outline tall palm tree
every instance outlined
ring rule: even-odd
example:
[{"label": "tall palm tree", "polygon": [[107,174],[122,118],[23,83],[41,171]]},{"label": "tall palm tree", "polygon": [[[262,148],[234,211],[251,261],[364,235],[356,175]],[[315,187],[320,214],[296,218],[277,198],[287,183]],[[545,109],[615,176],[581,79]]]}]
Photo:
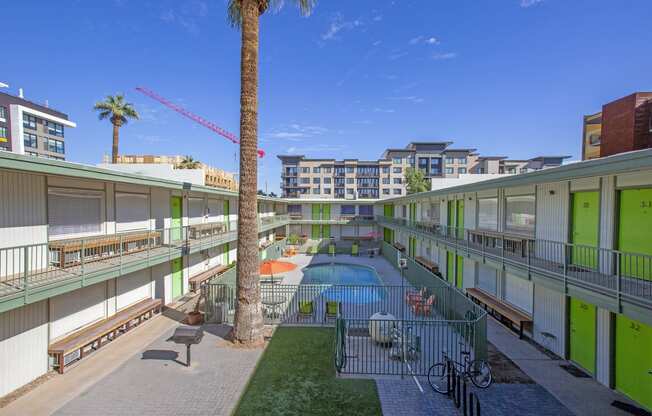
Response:
[{"label": "tall palm tree", "polygon": [[[269,9],[270,5],[277,8],[283,6],[283,0],[228,0],[228,19],[232,26],[241,29],[241,57],[240,138],[240,179],[238,203],[237,283],[236,292],[237,301],[233,332],[233,342],[251,346],[263,343],[263,322],[259,275],[258,231],[257,220],[257,140],[258,118],[258,60],[259,38],[259,17]],[[309,14],[315,4],[315,0],[293,0],[304,15]]]},{"label": "tall palm tree", "polygon": [[113,126],[112,162],[112,163],[117,163],[119,138],[119,129],[128,122],[128,119],[139,119],[139,115],[133,106],[133,104],[125,102],[123,94],[118,94],[114,96],[108,95],[104,101],[97,102],[94,106],[94,110],[99,112],[98,116],[100,120],[109,119]]},{"label": "tall palm tree", "polygon": [[181,169],[197,169],[202,165],[199,161],[194,159],[193,157],[188,155],[183,158],[180,162],[178,167]]}]

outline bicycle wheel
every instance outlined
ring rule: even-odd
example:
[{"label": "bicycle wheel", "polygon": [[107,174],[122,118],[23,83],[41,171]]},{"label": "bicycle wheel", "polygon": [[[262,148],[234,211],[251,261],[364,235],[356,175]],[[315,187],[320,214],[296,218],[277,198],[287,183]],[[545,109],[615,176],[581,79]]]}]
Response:
[{"label": "bicycle wheel", "polygon": [[446,394],[450,392],[450,387],[448,381],[446,364],[442,363],[438,363],[430,367],[427,377],[430,385],[433,389],[435,391],[442,394]]},{"label": "bicycle wheel", "polygon": [[491,384],[493,380],[490,366],[486,361],[482,360],[474,360],[469,364],[468,371],[469,377],[474,385],[479,388],[488,388]]}]

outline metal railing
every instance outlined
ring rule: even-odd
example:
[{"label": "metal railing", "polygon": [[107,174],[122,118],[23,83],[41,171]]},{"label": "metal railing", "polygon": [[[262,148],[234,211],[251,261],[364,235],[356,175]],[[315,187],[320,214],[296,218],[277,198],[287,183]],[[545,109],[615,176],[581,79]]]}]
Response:
[{"label": "metal railing", "polygon": [[[4,248],[0,249],[0,300],[7,297],[23,296],[27,298],[31,291],[56,287],[57,285],[78,282],[84,287],[87,279],[95,278],[95,282],[101,274],[112,273],[116,276],[176,258],[182,255],[213,248],[237,238],[237,221],[226,222],[212,223],[220,226],[208,227],[206,223],[152,230],[144,230],[79,238],[55,240],[44,243]],[[288,219],[286,215],[259,218],[259,231],[263,231],[287,224]],[[276,242],[265,249],[271,251],[277,252],[284,242]]]},{"label": "metal railing", "polygon": [[519,267],[528,272],[537,272],[556,279],[565,286],[569,283],[579,284],[584,287],[615,299],[619,302],[624,299],[645,307],[652,307],[652,256],[584,245],[536,239],[532,236],[479,230],[471,230],[430,223],[380,216],[376,216],[378,223],[398,226],[410,229],[424,237],[443,242],[455,249],[482,256],[482,258]]}]

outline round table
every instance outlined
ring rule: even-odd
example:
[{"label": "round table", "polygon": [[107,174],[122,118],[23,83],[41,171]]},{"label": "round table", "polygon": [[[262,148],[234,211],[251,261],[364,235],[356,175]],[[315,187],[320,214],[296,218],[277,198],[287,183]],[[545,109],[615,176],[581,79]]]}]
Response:
[{"label": "round table", "polygon": [[273,320],[279,317],[278,311],[278,307],[286,302],[287,298],[282,295],[270,295],[266,296],[263,296],[261,300],[262,304],[271,307],[271,312],[269,315]]}]

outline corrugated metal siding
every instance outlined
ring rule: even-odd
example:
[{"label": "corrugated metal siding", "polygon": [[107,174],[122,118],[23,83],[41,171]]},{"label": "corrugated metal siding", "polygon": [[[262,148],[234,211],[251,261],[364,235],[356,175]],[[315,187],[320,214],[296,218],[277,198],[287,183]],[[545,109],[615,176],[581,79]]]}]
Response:
[{"label": "corrugated metal siding", "polygon": [[464,229],[476,229],[476,207],[477,205],[475,197],[473,194],[467,194],[465,199],[464,206]]},{"label": "corrugated metal siding", "polygon": [[0,247],[9,247],[47,242],[46,193],[44,176],[20,174],[6,171],[0,171],[0,213]]},{"label": "corrugated metal siding", "polygon": [[116,205],[116,228],[118,232],[137,230],[145,230],[149,228],[150,224],[150,209],[149,194],[116,193],[115,197]]},{"label": "corrugated metal siding", "polygon": [[590,177],[588,178],[583,178],[575,179],[571,180],[571,192],[579,191],[592,190],[599,190],[599,177]]},{"label": "corrugated metal siding", "polygon": [[611,350],[612,328],[611,313],[607,309],[597,308],[596,324],[597,328],[596,335],[596,379],[601,383],[607,386],[610,386],[611,373]]},{"label": "corrugated metal siding", "polygon": [[164,304],[169,304],[172,300],[172,296],[171,294],[172,290],[171,286],[172,282],[171,277],[171,268],[170,261],[151,267],[152,277],[155,287],[155,298],[163,300]]},{"label": "corrugated metal siding", "polygon": [[617,176],[617,185],[620,189],[622,187],[643,186],[648,186],[652,185],[652,171],[648,170],[636,172],[631,173],[623,174]]},{"label": "corrugated metal siding", "polygon": [[170,192],[167,190],[156,188],[152,188],[151,193],[152,217],[154,229],[162,229],[170,227]]},{"label": "corrugated metal siding", "polygon": [[116,298],[117,309],[120,310],[133,304],[141,300],[153,297],[152,296],[151,275],[150,276],[151,271],[148,269],[144,269],[121,277],[117,279],[117,300]]},{"label": "corrugated metal siding", "polygon": [[504,293],[505,295],[505,300],[515,306],[531,314],[533,310],[533,286],[532,282],[510,274],[511,273],[506,273]]},{"label": "corrugated metal siding", "polygon": [[[601,181],[600,210],[600,229],[599,242],[601,248],[611,249],[614,248],[615,236],[614,236],[617,220],[616,215],[617,211],[616,202],[616,191],[615,187],[616,179],[613,176],[609,177],[603,177]],[[612,271],[612,266],[613,260],[611,256],[600,256],[600,267],[602,271],[608,273]]]},{"label": "corrugated metal siding", "polygon": [[546,240],[560,242],[567,242],[568,238],[569,206],[569,199],[568,184],[564,182],[542,184],[537,186],[536,205],[536,238]]},{"label": "corrugated metal siding", "polygon": [[50,342],[65,336],[74,331],[84,327],[106,317],[106,302],[107,284],[103,282],[57,296],[50,299]]},{"label": "corrugated metal siding", "polygon": [[498,295],[497,271],[493,268],[479,264],[478,265],[478,282],[477,287],[482,290],[493,295]]},{"label": "corrugated metal siding", "polygon": [[47,300],[38,302],[0,314],[0,397],[30,382],[48,371],[48,356],[47,352],[48,344],[48,311]]},{"label": "corrugated metal siding", "polygon": [[534,185],[525,185],[527,186],[522,186],[506,188],[504,190],[504,195],[508,196],[515,195],[524,195],[533,194],[535,193],[535,189]]},{"label": "corrugated metal siding", "polygon": [[463,265],[463,289],[471,288],[475,287],[476,266],[476,262],[473,260],[465,258]]},{"label": "corrugated metal siding", "polygon": [[[534,304],[533,321],[534,340],[543,346],[561,357],[565,357],[565,339],[566,335],[565,326],[566,319],[565,314],[565,299],[563,294],[540,285],[535,285],[534,290]],[[555,337],[544,336],[542,333],[552,334]]]}]

